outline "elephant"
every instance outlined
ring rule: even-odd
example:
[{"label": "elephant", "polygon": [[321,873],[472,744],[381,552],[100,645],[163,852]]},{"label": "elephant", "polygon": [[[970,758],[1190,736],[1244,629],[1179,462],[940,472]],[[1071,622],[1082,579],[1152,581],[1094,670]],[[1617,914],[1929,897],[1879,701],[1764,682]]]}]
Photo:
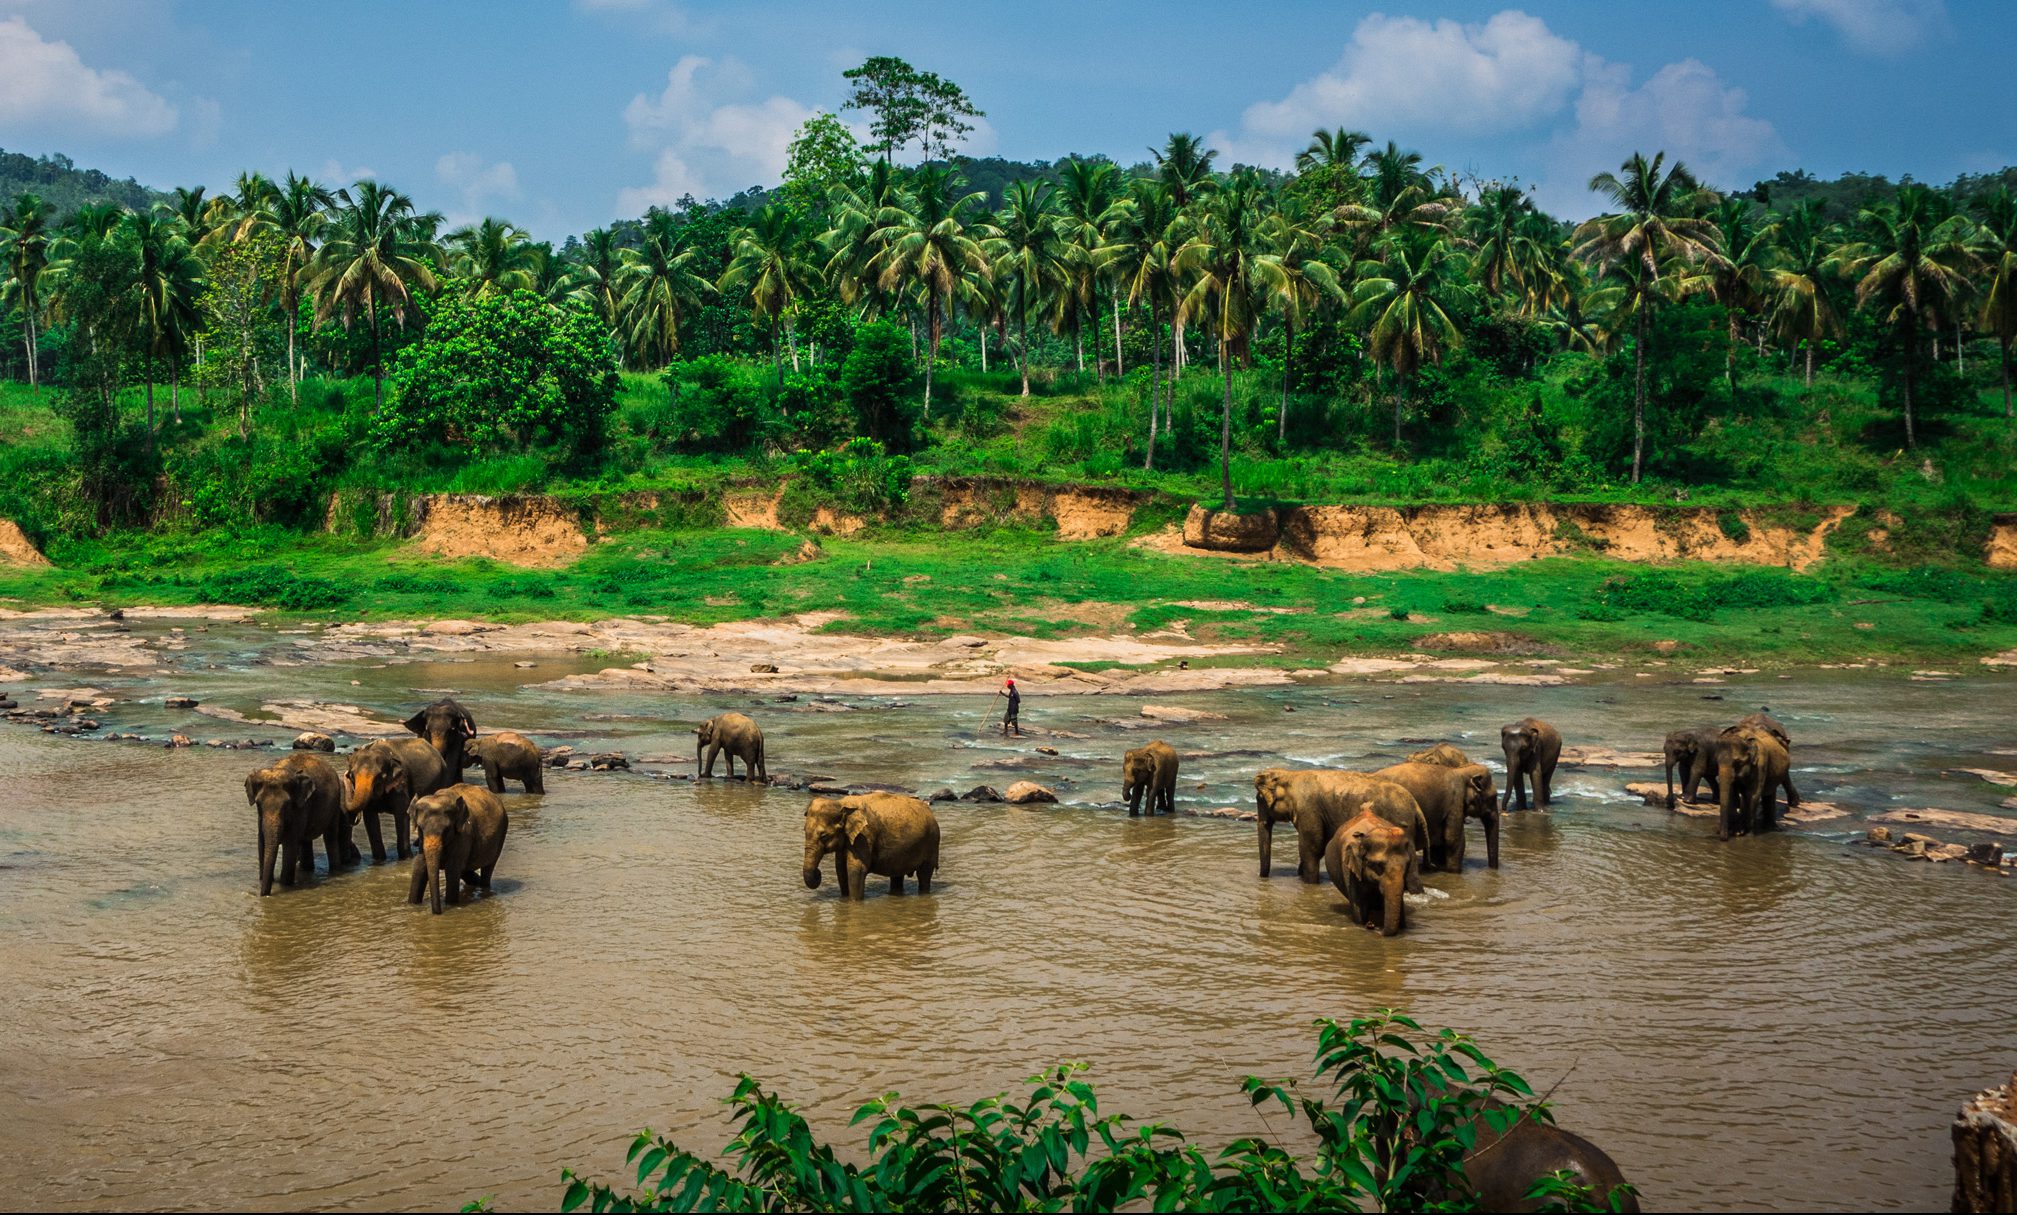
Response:
[{"label": "elephant", "polygon": [[1677,806],[1674,777],[1677,766],[1682,779],[1681,800],[1695,802],[1698,785],[1706,779],[1712,797],[1720,798],[1714,759],[1716,743],[1721,731],[1716,727],[1700,727],[1669,732],[1662,746],[1667,789],[1665,805],[1670,811]]},{"label": "elephant", "polygon": [[1502,799],[1502,809],[1511,808],[1517,794],[1517,810],[1528,810],[1527,786],[1532,784],[1534,808],[1546,808],[1552,801],[1552,777],[1558,762],[1562,745],[1561,735],[1552,725],[1533,717],[1527,717],[1501,728],[1502,748],[1505,756],[1508,784]]},{"label": "elephant", "polygon": [[764,736],[762,731],[750,717],[738,712],[727,712],[710,719],[697,728],[696,762],[701,765],[700,776],[711,777],[717,754],[726,753],[729,777],[734,778],[734,762],[739,758],[745,763],[745,779],[768,784]]},{"label": "elephant", "polygon": [[1332,834],[1324,857],[1333,882],[1344,896],[1353,921],[1391,937],[1405,928],[1405,893],[1409,874],[1419,864],[1411,834],[1377,814],[1370,803],[1362,803],[1358,814]]},{"label": "elephant", "polygon": [[421,848],[413,860],[407,903],[418,905],[425,893],[431,893],[431,913],[442,914],[445,878],[447,903],[460,904],[462,885],[466,883],[489,891],[508,830],[508,815],[499,797],[482,787],[459,783],[415,799],[411,808]]},{"label": "elephant", "polygon": [[1320,880],[1320,863],[1330,837],[1365,804],[1371,804],[1375,813],[1407,832],[1415,844],[1415,861],[1408,873],[1407,890],[1420,893],[1420,857],[1427,851],[1429,836],[1425,815],[1411,793],[1400,785],[1367,774],[1330,770],[1265,769],[1255,777],[1260,876],[1270,876],[1273,828],[1280,821],[1294,824],[1299,845],[1298,876],[1304,882],[1314,884]]},{"label": "elephant", "polygon": [[1637,1213],[1641,1208],[1635,1192],[1624,1188],[1628,1184],[1618,1165],[1607,1153],[1581,1136],[1541,1120],[1531,1111],[1521,1111],[1519,1117],[1502,1131],[1494,1129],[1491,1118],[1481,1116],[1473,1122],[1477,1139],[1462,1163],[1464,1176],[1478,1211],[1531,1212],[1541,1210],[1544,1202],[1526,1197],[1536,1181],[1553,1173],[1566,1172],[1588,1189],[1601,1209]]},{"label": "elephant", "polygon": [[1468,767],[1472,762],[1462,750],[1447,742],[1440,742],[1429,748],[1415,753],[1409,757],[1409,762],[1456,768]]},{"label": "elephant", "polygon": [[346,792],[345,809],[353,825],[362,816],[375,863],[387,860],[378,817],[380,813],[389,813],[394,821],[396,853],[401,860],[409,856],[408,810],[412,800],[456,783],[442,754],[430,743],[420,739],[380,739],[367,744],[352,754],[344,781]]},{"label": "elephant", "polygon": [[464,745],[478,734],[473,719],[454,699],[446,698],[433,702],[406,720],[405,726],[410,732],[430,743],[442,757],[455,781],[460,781],[464,769],[471,764]]},{"label": "elephant", "polygon": [[298,870],[305,877],[313,876],[314,864],[313,843],[318,835],[324,840],[329,869],[358,858],[344,811],[341,786],[335,771],[322,759],[303,753],[292,753],[272,765],[249,774],[245,782],[248,803],[257,810],[259,855],[259,894],[263,897],[271,894],[277,852],[279,856],[281,885],[294,886]]},{"label": "elephant", "polygon": [[820,862],[831,852],[843,896],[858,901],[864,899],[866,878],[872,874],[891,878],[891,894],[903,894],[905,877],[915,872],[919,893],[929,893],[932,874],[939,865],[940,827],[928,804],[913,796],[876,792],[838,798],[813,798],[806,810],[803,878],[808,889],[821,884]]},{"label": "elephant", "polygon": [[1757,712],[1742,718],[1737,725],[1762,730],[1774,737],[1788,754],[1788,774],[1782,785],[1785,791],[1788,809],[1799,806],[1799,797],[1790,779],[1790,761],[1791,737],[1785,726],[1765,712]]},{"label": "elephant", "polygon": [[1719,795],[1719,838],[1728,841],[1733,834],[1775,830],[1774,795],[1781,784],[1791,790],[1788,752],[1775,736],[1765,730],[1741,725],[1724,728],[1719,737],[1715,754]]},{"label": "elephant", "polygon": [[1126,751],[1123,763],[1123,797],[1127,800],[1130,818],[1139,816],[1144,793],[1148,796],[1150,816],[1163,812],[1174,814],[1174,791],[1179,768],[1179,758],[1174,749],[1160,739],[1143,747]]},{"label": "elephant", "polygon": [[526,793],[543,794],[543,756],[539,747],[521,734],[509,731],[500,732],[470,740],[466,747],[466,754],[484,769],[486,787],[493,793],[505,793],[507,780],[521,780]]},{"label": "elephant", "polygon": [[1403,786],[1415,797],[1428,824],[1428,845],[1424,868],[1461,872],[1466,848],[1465,818],[1480,819],[1485,833],[1488,867],[1498,869],[1500,812],[1490,770],[1476,763],[1455,768],[1413,760],[1376,771],[1373,775]]}]

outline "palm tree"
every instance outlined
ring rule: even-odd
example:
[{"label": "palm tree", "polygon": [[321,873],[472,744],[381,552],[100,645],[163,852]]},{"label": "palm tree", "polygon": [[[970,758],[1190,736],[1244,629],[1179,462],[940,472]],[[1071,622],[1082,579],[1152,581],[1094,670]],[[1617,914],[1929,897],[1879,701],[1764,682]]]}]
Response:
[{"label": "palm tree", "polygon": [[1179,316],[1206,318],[1213,326],[1223,384],[1221,456],[1223,510],[1233,511],[1235,504],[1230,477],[1230,455],[1232,408],[1231,363],[1243,353],[1259,319],[1262,284],[1258,266],[1266,252],[1263,230],[1266,219],[1266,189],[1256,176],[1243,172],[1204,199],[1195,234],[1175,253],[1173,268],[1191,283],[1178,308]]},{"label": "palm tree", "polygon": [[621,249],[613,232],[605,228],[597,228],[583,234],[580,257],[573,268],[574,280],[572,295],[588,304],[595,316],[614,331],[618,326],[618,279],[622,264]]},{"label": "palm tree", "polygon": [[1527,219],[1535,213],[1530,199],[1516,184],[1493,182],[1482,187],[1477,202],[1465,209],[1463,216],[1465,232],[1473,248],[1471,263],[1476,278],[1492,296],[1500,296],[1518,279],[1522,244],[1528,237]]},{"label": "palm tree", "polygon": [[1432,233],[1398,233],[1382,241],[1377,259],[1360,267],[1353,297],[1352,323],[1368,326],[1368,351],[1374,359],[1394,372],[1398,383],[1394,419],[1394,447],[1399,452],[1410,380],[1425,363],[1439,363],[1444,351],[1461,344],[1461,335],[1450,314],[1462,290],[1460,259],[1447,239]]},{"label": "palm tree", "polygon": [[[786,203],[772,203],[759,208],[736,236],[732,255],[719,284],[722,292],[738,294],[756,317],[767,319],[771,333],[777,384],[782,385],[782,349],[779,330],[784,317],[815,285],[803,214]],[[794,370],[797,362],[794,332],[792,339]]]},{"label": "palm tree", "polygon": [[1608,172],[1593,176],[1588,188],[1610,200],[1616,210],[1585,222],[1577,230],[1577,255],[1600,263],[1607,270],[1618,274],[1627,289],[1619,305],[1632,313],[1635,326],[1635,361],[1633,483],[1641,481],[1645,427],[1646,359],[1651,316],[1657,301],[1669,291],[1668,266],[1671,261],[1693,259],[1713,250],[1716,235],[1713,226],[1692,213],[1700,186],[1686,166],[1677,160],[1668,170],[1663,151],[1649,161],[1637,152],[1621,166],[1622,177]]},{"label": "palm tree", "polygon": [[654,208],[646,214],[642,246],[624,250],[617,282],[622,290],[618,309],[624,320],[623,338],[641,366],[664,367],[679,352],[679,327],[688,309],[698,306],[702,297],[714,293],[714,285],[693,270],[698,251],[687,244],[686,230],[662,209]]},{"label": "palm tree", "polygon": [[466,226],[448,234],[443,242],[451,251],[453,267],[460,276],[473,284],[471,296],[481,298],[534,287],[538,273],[538,255],[525,232],[510,223],[494,217],[486,217],[477,224]]},{"label": "palm tree", "polygon": [[1354,170],[1359,162],[1363,149],[1371,144],[1372,138],[1369,133],[1338,127],[1335,131],[1320,129],[1313,132],[1312,142],[1296,156],[1295,164],[1298,171],[1307,171],[1318,166],[1345,170]]},{"label": "palm tree", "polygon": [[277,298],[286,323],[290,399],[298,403],[298,388],[301,371],[296,352],[296,336],[302,280],[311,264],[336,199],[330,190],[311,179],[289,172],[284,183],[270,199],[265,224],[279,240],[280,268]]},{"label": "palm tree", "polygon": [[179,422],[180,358],[198,325],[197,300],[202,288],[201,265],[178,216],[166,208],[160,211],[131,214],[126,221],[132,231],[138,258],[136,331],[144,341],[144,376],[149,432],[154,430],[154,362],[157,357],[167,357],[171,367],[171,409]]},{"label": "palm tree", "polygon": [[1049,183],[1030,178],[1008,186],[995,231],[982,243],[995,268],[995,276],[1003,284],[1007,311],[1019,328],[1021,396],[1029,397],[1028,317],[1032,308],[1039,307],[1065,279],[1066,243],[1058,231]]},{"label": "palm tree", "polygon": [[1929,188],[1914,184],[1901,187],[1894,202],[1863,210],[1858,218],[1871,237],[1846,251],[1852,275],[1857,276],[1857,306],[1870,309],[1895,328],[1902,343],[1902,403],[1908,449],[1917,446],[1913,398],[1919,331],[1930,328],[1937,334],[1942,323],[1957,312],[1977,261],[1964,240],[1964,219],[1947,213]]},{"label": "palm tree", "polygon": [[1708,218],[1715,230],[1715,251],[1704,259],[1704,271],[1683,281],[1683,291],[1705,291],[1723,307],[1727,323],[1726,380],[1734,389],[1736,353],[1740,343],[1740,317],[1763,304],[1769,265],[1775,253],[1776,224],[1761,223],[1748,200],[1723,198]]},{"label": "palm tree", "polygon": [[1285,344],[1280,408],[1278,412],[1278,443],[1285,443],[1290,381],[1293,367],[1294,339],[1298,324],[1313,313],[1328,299],[1342,302],[1346,298],[1333,267],[1324,260],[1325,249],[1322,232],[1287,203],[1266,224],[1265,235],[1270,251],[1258,263],[1259,277],[1272,307],[1283,319]]},{"label": "palm tree", "polygon": [[1841,243],[1837,230],[1824,220],[1824,206],[1818,199],[1794,206],[1779,223],[1781,265],[1770,270],[1768,276],[1773,301],[1772,324],[1778,334],[1798,347],[1805,346],[1805,385],[1812,387],[1815,347],[1821,339],[1842,333],[1842,321],[1836,297],[1836,285],[1843,279],[1844,264],[1838,253]]},{"label": "palm tree", "polygon": [[1217,157],[1217,151],[1204,147],[1202,139],[1188,132],[1171,133],[1163,150],[1149,149],[1157,165],[1157,176],[1180,209],[1189,205],[1194,196],[1211,188],[1212,161]]},{"label": "palm tree", "polygon": [[958,193],[964,183],[950,167],[928,165],[916,171],[894,205],[883,211],[877,237],[882,247],[874,260],[880,287],[887,290],[909,287],[921,292],[925,300],[927,336],[924,387],[924,418],[929,419],[934,367],[941,339],[943,320],[952,308],[955,291],[964,276],[989,270],[989,258],[965,223],[964,212],[985,202],[984,193]]},{"label": "palm tree", "polygon": [[195,244],[202,245],[209,243],[215,227],[215,218],[219,215],[218,200],[206,197],[206,187],[198,186],[193,188],[177,187],[172,191],[171,200],[166,204],[184,224],[189,239]]},{"label": "palm tree", "polygon": [[202,238],[209,240],[221,239],[235,242],[268,225],[274,205],[281,192],[270,179],[255,171],[239,174],[233,192],[212,201],[205,210],[209,226]]},{"label": "palm tree", "polygon": [[0,215],[0,294],[0,304],[11,303],[20,310],[23,320],[23,343],[31,391],[39,391],[38,352],[42,276],[50,261],[50,220],[53,208],[34,193],[22,192]]},{"label": "palm tree", "polygon": [[2007,419],[2012,418],[2012,344],[2017,338],[2017,199],[2006,185],[1979,202],[1981,221],[1977,238],[1979,254],[1987,266],[1988,283],[1983,292],[1979,323],[1998,339],[2001,353],[2002,384]]},{"label": "palm tree", "polygon": [[1171,264],[1176,249],[1180,246],[1177,205],[1170,191],[1153,179],[1135,179],[1117,213],[1106,256],[1106,269],[1116,277],[1116,295],[1125,292],[1130,308],[1146,301],[1150,316],[1152,363],[1151,417],[1145,468],[1152,470],[1163,387],[1160,332],[1162,309],[1166,305],[1175,310],[1176,283]]},{"label": "palm tree", "polygon": [[371,338],[376,407],[383,408],[382,313],[390,312],[393,323],[403,325],[415,291],[433,291],[437,283],[431,266],[443,258],[433,238],[441,217],[433,213],[416,213],[408,195],[369,179],[338,192],[328,236],[308,272],[318,323],[339,312],[346,330],[360,311],[365,316]]},{"label": "palm tree", "polygon": [[[1084,372],[1083,321],[1088,314],[1097,317],[1100,269],[1107,230],[1114,220],[1113,209],[1119,197],[1120,171],[1110,162],[1073,159],[1064,164],[1058,185],[1059,228],[1067,246],[1066,287],[1058,296],[1058,320],[1074,334],[1078,371]],[[1114,316],[1117,353],[1119,349],[1119,317],[1117,309]]]},{"label": "palm tree", "polygon": [[1414,189],[1426,197],[1435,195],[1430,173],[1421,168],[1423,158],[1420,153],[1402,149],[1390,139],[1384,148],[1367,156],[1365,162],[1369,171],[1372,192],[1375,202],[1383,208],[1393,203],[1405,190]]},{"label": "palm tree", "polygon": [[886,301],[869,266],[881,248],[877,236],[881,213],[897,200],[898,180],[894,169],[884,161],[873,161],[860,184],[835,186],[827,202],[832,225],[818,240],[826,256],[823,273],[844,304],[858,309],[864,317],[879,315]]}]

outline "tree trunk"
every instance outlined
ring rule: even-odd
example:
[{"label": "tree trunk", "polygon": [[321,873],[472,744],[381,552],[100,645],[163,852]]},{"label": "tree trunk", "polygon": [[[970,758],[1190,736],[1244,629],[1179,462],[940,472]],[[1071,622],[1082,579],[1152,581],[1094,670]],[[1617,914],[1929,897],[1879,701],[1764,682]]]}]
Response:
[{"label": "tree trunk", "polygon": [[927,355],[925,365],[923,411],[924,419],[928,422],[931,415],[931,401],[934,367],[940,342],[940,318],[937,294],[933,293],[928,302],[927,325]]},{"label": "tree trunk", "polygon": [[787,341],[790,348],[792,362],[795,375],[801,371],[800,365],[799,352],[796,342],[795,331],[795,321],[787,321],[786,328]]},{"label": "tree trunk", "polygon": [[23,327],[24,354],[28,365],[28,376],[32,391],[38,391],[34,325],[32,316],[24,298]]},{"label": "tree trunk", "polygon": [[1073,325],[1074,329],[1076,369],[1080,375],[1084,372],[1083,327],[1075,320]]},{"label": "tree trunk", "polygon": [[1914,366],[1916,351],[1916,327],[1907,334],[1903,379],[1903,409],[1908,451],[1916,448],[1915,422],[1913,408]]},{"label": "tree trunk", "polygon": [[[777,318],[773,317],[773,355],[775,380],[778,387],[782,388],[782,346],[780,328]],[[915,344],[912,351],[915,358]]]},{"label": "tree trunk", "polygon": [[1289,407],[1289,388],[1293,354],[1293,321],[1285,319],[1285,353],[1281,397],[1281,405],[1278,415],[1278,446],[1286,447],[1286,419]]},{"label": "tree trunk", "polygon": [[1162,379],[1160,353],[1160,344],[1154,332],[1158,325],[1157,310],[1152,296],[1150,304],[1151,316],[1152,381],[1150,398],[1151,414],[1147,454],[1143,470],[1152,470],[1158,431],[1158,418],[1161,402]]},{"label": "tree trunk", "polygon": [[1810,337],[1805,344],[1805,386],[1811,390],[1813,382],[1814,350],[1814,340]]},{"label": "tree trunk", "polygon": [[1029,367],[1029,352],[1027,334],[1027,317],[1026,308],[1020,318],[1020,348],[1021,396],[1026,399],[1030,394]]},{"label": "tree trunk", "polygon": [[1740,340],[1737,309],[1733,307],[1727,309],[1728,345],[1726,353],[1726,379],[1731,389],[1735,388],[1735,353]]},{"label": "tree trunk", "polygon": [[298,326],[298,302],[295,308],[283,308],[287,318],[288,347],[287,352],[291,403],[298,405],[298,387],[300,378],[296,352],[296,330]]},{"label": "tree trunk", "polygon": [[1116,371],[1117,377],[1123,376],[1125,371],[1122,347],[1121,320],[1121,314],[1118,288],[1112,301],[1114,332],[1114,339],[1116,355]]},{"label": "tree trunk", "polygon": [[1641,482],[1645,426],[1644,418],[1646,387],[1646,348],[1649,334],[1648,309],[1642,298],[1636,320],[1634,418],[1634,442],[1632,480],[1635,485]]},{"label": "tree trunk", "polygon": [[978,331],[981,362],[981,367],[984,377],[988,372],[988,326],[984,323],[978,326]]},{"label": "tree trunk", "polygon": [[383,374],[379,323],[375,306],[375,293],[367,296],[367,310],[372,342],[373,370],[375,386],[375,410],[382,414],[383,408]]},{"label": "tree trunk", "polygon": [[155,425],[155,418],[153,370],[153,357],[151,352],[145,356],[143,366],[145,381],[145,395],[147,414],[147,424],[151,446]]},{"label": "tree trunk", "polygon": [[1221,449],[1223,509],[1229,512],[1234,510],[1235,502],[1230,477],[1230,452],[1232,397],[1225,345],[1221,342],[1218,353],[1224,382]]},{"label": "tree trunk", "polygon": [[1955,345],[1955,350],[1957,369],[1958,374],[1965,376],[1966,372],[1963,326],[1961,320],[1957,318],[1955,325],[1956,336]]},{"label": "tree trunk", "polygon": [[1397,455],[1402,451],[1402,431],[1404,414],[1407,402],[1408,376],[1404,373],[1397,372],[1397,390],[1395,400],[1394,427],[1394,450]]},{"label": "tree trunk", "polygon": [[2001,1088],[1978,1093],[1964,1103],[1951,1127],[1955,1187],[1950,1210],[1966,1214],[2017,1211],[2017,1075]]}]

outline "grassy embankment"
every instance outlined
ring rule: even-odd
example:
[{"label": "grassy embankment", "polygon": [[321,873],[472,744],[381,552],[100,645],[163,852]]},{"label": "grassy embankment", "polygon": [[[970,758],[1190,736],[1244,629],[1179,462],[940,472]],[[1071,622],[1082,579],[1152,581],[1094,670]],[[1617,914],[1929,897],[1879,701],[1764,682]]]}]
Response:
[{"label": "grassy embankment", "polygon": [[[1654,570],[1591,556],[1535,561],[1501,571],[1361,575],[1298,566],[1155,554],[1118,539],[1062,544],[1040,526],[948,533],[904,516],[851,540],[826,539],[822,559],[784,565],[800,537],[711,527],[723,487],[789,475],[781,460],[624,453],[631,425],[620,423],[609,462],[595,470],[557,471],[532,457],[500,457],[449,468],[358,461],[330,475],[326,487],[414,492],[550,492],[581,503],[632,490],[676,490],[697,506],[667,529],[664,516],[610,537],[564,570],[523,570],[483,560],[432,560],[389,538],[324,535],[304,525],[205,523],[186,500],[151,529],[90,537],[37,528],[55,569],[0,569],[0,597],[26,603],[250,603],[314,617],[576,618],[655,612],[698,623],[831,609],[846,613],[836,630],[931,635],[980,630],[1043,636],[1161,627],[1182,618],[1195,638],[1280,643],[1283,664],[1420,649],[1585,656],[1651,654],[1657,642],[1676,641],[1689,661],[1794,663],[1852,658],[1946,662],[2017,645],[2017,577],[1986,570],[1979,556],[1992,511],[2017,500],[2008,431],[1989,409],[1950,421],[1922,464],[1847,441],[1877,413],[1875,400],[1836,384],[1819,428],[1747,439],[1757,456],[1809,474],[1800,491],[1771,492],[1758,478],[1690,490],[1690,504],[1800,511],[1791,501],[1858,502],[1864,509],[1837,532],[1828,561],[1811,573],[1687,564]],[[1210,499],[1211,469],[1146,474],[1116,465],[1110,427],[1139,420],[1126,394],[1073,383],[1023,402],[973,382],[952,387],[937,441],[916,458],[917,471],[1117,484],[1160,492],[1163,504],[1139,513],[1136,533],[1169,522],[1187,500]],[[1252,452],[1236,461],[1236,485],[1254,500],[1408,502],[1560,499],[1673,503],[1674,486],[1599,486],[1568,495],[1510,482],[1449,457],[1408,462],[1366,453],[1268,457]],[[67,439],[42,399],[0,384],[0,471],[49,476]],[[264,420],[270,434],[311,437],[354,419],[359,393],[317,385],[301,410]],[[181,443],[197,447],[228,427],[186,400]],[[626,383],[625,414],[650,408],[657,383],[639,376]],[[1276,613],[1171,606],[1189,598],[1304,610]],[[980,411],[995,421],[962,429]]]}]

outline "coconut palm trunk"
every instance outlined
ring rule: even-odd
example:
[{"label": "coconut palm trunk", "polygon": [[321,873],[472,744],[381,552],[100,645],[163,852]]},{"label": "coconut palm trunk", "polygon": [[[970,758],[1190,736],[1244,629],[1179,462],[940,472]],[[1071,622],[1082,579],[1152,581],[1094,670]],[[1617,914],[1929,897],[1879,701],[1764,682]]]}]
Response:
[{"label": "coconut palm trunk", "polygon": [[925,361],[923,415],[927,423],[930,418],[934,369],[941,339],[941,317],[938,295],[934,292],[929,295],[927,309],[927,356]]},{"label": "coconut palm trunk", "polygon": [[1289,390],[1293,356],[1294,322],[1285,318],[1285,350],[1280,409],[1278,413],[1278,445],[1286,445],[1286,420],[1289,408]]},{"label": "coconut palm trunk", "polygon": [[1916,316],[1908,315],[1902,383],[1902,402],[1908,450],[1916,448],[1916,440],[1913,395],[1917,337]]},{"label": "coconut palm trunk", "polygon": [[1152,383],[1150,401],[1150,425],[1147,454],[1143,470],[1152,470],[1157,440],[1159,412],[1161,408],[1162,380],[1162,366],[1160,356],[1160,342],[1153,339],[1159,324],[1157,308],[1152,297],[1150,304],[1151,318]]},{"label": "coconut palm trunk", "polygon": [[1121,315],[1118,290],[1116,290],[1112,303],[1114,334],[1114,342],[1116,354],[1116,371],[1117,377],[1125,375],[1122,346]]},{"label": "coconut palm trunk", "polygon": [[1235,503],[1230,475],[1230,452],[1232,405],[1230,370],[1225,343],[1220,341],[1218,353],[1223,379],[1223,395],[1221,453],[1223,510],[1234,511]]},{"label": "coconut palm trunk", "polygon": [[1027,314],[1026,308],[1019,319],[1020,327],[1020,352],[1021,396],[1025,398],[1030,397],[1030,380],[1029,365],[1030,357],[1028,341]]},{"label": "coconut palm trunk", "polygon": [[1641,482],[1645,428],[1646,366],[1649,327],[1646,304],[1642,298],[1635,320],[1636,335],[1635,354],[1633,484]]}]

